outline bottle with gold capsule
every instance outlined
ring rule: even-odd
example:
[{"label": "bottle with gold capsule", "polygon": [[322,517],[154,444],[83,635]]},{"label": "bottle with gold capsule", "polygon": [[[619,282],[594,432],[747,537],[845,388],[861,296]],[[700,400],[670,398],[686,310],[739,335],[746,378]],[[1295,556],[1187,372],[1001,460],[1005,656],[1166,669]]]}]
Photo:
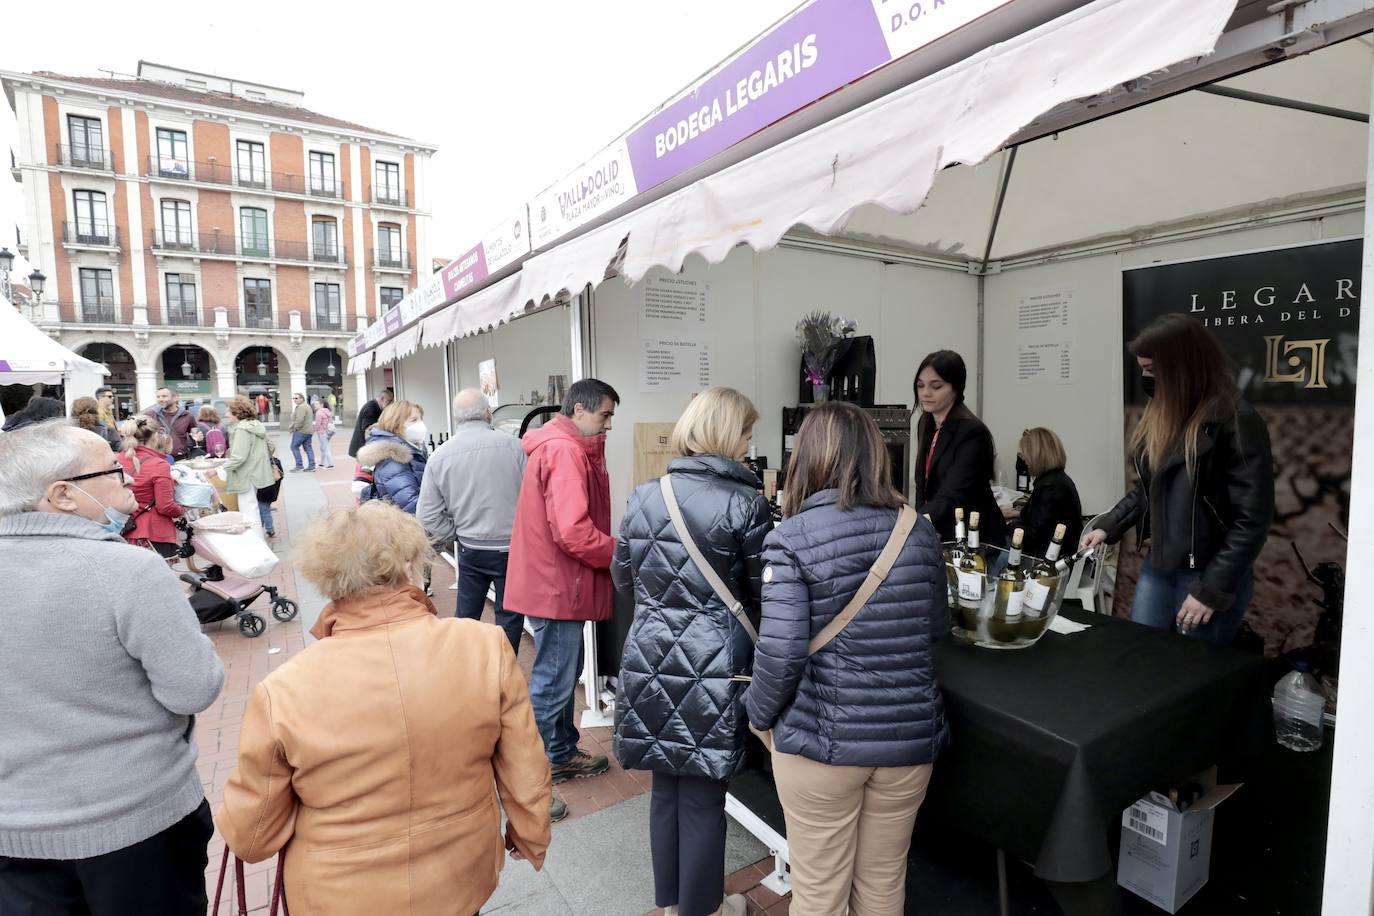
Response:
[{"label": "bottle with gold capsule", "polygon": [[1015,528],[1006,566],[997,578],[993,616],[987,622],[988,635],[998,642],[1013,642],[1021,635],[1022,623],[1022,607],[1025,589],[1025,579],[1022,572],[1022,545],[1024,534],[1022,528]]},{"label": "bottle with gold capsule", "polygon": [[971,631],[977,630],[981,609],[986,569],[986,561],[979,547],[979,512],[970,512],[967,545],[955,565],[957,588],[958,613],[961,627]]},{"label": "bottle with gold capsule", "polygon": [[960,559],[967,548],[964,512],[963,508],[956,508],[954,511],[956,527],[954,543],[944,551],[945,567],[947,575],[947,592],[948,604],[952,612],[957,613],[955,618],[957,622],[958,598],[959,592],[957,574],[957,570]]},{"label": "bottle with gold capsule", "polygon": [[1027,565],[1025,573],[1025,586],[1022,607],[1021,636],[1027,639],[1036,639],[1046,626],[1046,609],[1050,598],[1058,587],[1060,577],[1064,570],[1059,558],[1067,528],[1063,523],[1055,527],[1052,541],[1044,559],[1036,559]]}]

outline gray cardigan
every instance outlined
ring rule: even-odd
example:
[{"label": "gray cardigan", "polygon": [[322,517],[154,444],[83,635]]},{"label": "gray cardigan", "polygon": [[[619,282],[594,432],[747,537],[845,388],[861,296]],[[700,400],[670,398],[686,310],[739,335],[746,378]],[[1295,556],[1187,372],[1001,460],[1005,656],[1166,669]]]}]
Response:
[{"label": "gray cardigan", "polygon": [[518,438],[492,428],[482,421],[469,421],[459,425],[452,437],[436,449],[428,460],[416,510],[417,517],[435,539],[440,540],[456,537],[462,545],[475,549],[504,550],[509,548],[515,512],[527,459]]},{"label": "gray cardigan", "polygon": [[204,797],[189,718],[214,702],[224,682],[224,669],[174,574],[154,552],[131,545],[81,517],[33,512],[0,518],[0,577],[5,589],[0,608],[0,856],[77,860],[125,848],[159,833],[195,810]]}]

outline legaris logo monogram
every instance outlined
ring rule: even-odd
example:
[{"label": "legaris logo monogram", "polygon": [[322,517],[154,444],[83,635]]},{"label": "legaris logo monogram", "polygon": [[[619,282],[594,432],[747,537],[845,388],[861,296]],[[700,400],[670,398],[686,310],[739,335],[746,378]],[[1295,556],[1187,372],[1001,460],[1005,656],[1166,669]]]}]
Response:
[{"label": "legaris logo monogram", "polygon": [[[1328,387],[1326,381],[1326,351],[1331,338],[1284,341],[1283,335],[1264,336],[1266,347],[1266,369],[1264,378],[1265,382],[1299,384],[1308,389],[1324,389]],[[1300,355],[1304,350],[1309,354],[1305,364]],[[1286,369],[1295,371],[1280,371],[1281,361]]]}]

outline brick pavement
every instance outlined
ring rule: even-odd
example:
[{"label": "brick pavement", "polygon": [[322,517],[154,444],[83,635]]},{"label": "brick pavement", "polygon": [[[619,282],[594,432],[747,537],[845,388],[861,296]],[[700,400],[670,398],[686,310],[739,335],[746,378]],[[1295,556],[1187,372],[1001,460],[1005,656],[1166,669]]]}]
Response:
[{"label": "brick pavement", "polygon": [[[217,701],[197,718],[198,767],[211,807],[217,811],[223,799],[223,788],[236,764],[240,729],[246,704],[252,689],[267,675],[306,647],[299,617],[285,624],[270,617],[264,595],[253,606],[269,623],[264,635],[251,639],[241,636],[233,619],[204,627],[226,668],[226,685]],[[622,770],[611,753],[611,728],[582,729],[582,747],[594,754],[605,754],[611,761],[609,772],[597,778],[569,781],[554,790],[569,806],[569,821],[646,793],[651,785],[649,772]],[[291,533],[284,504],[301,486],[319,486],[331,508],[351,504],[351,492],[344,482],[352,479],[354,462],[345,455],[335,457],[336,468],[316,471],[314,477],[290,473],[276,510],[274,547],[284,560],[265,580],[291,599],[298,596],[295,574],[288,560]],[[787,913],[789,904],[758,883],[772,868],[767,858],[728,877],[727,892],[748,894],[750,916],[776,916]],[[244,867],[249,913],[266,913],[276,870],[276,858]],[[436,566],[432,588],[440,615],[452,615],[454,605],[453,572],[446,562]],[[217,830],[209,845],[209,865],[206,873],[207,895],[214,896],[224,844]],[[521,666],[528,676],[534,653],[533,641],[526,633],[518,654]],[[221,896],[221,913],[234,914],[232,879],[227,876]],[[646,843],[647,837],[626,837],[626,843]],[[578,688],[578,710],[585,708],[582,691]],[[556,844],[559,825],[555,825],[554,840]],[[492,621],[490,605],[485,618]]]}]

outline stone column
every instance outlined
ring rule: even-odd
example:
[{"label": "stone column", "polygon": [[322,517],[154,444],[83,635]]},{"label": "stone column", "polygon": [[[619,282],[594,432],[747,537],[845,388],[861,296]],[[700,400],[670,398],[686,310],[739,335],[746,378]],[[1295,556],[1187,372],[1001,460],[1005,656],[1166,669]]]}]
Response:
[{"label": "stone column", "polygon": [[136,375],[136,410],[142,410],[154,405],[156,401],[156,394],[158,386],[156,369],[152,368],[137,367],[135,371]]}]

